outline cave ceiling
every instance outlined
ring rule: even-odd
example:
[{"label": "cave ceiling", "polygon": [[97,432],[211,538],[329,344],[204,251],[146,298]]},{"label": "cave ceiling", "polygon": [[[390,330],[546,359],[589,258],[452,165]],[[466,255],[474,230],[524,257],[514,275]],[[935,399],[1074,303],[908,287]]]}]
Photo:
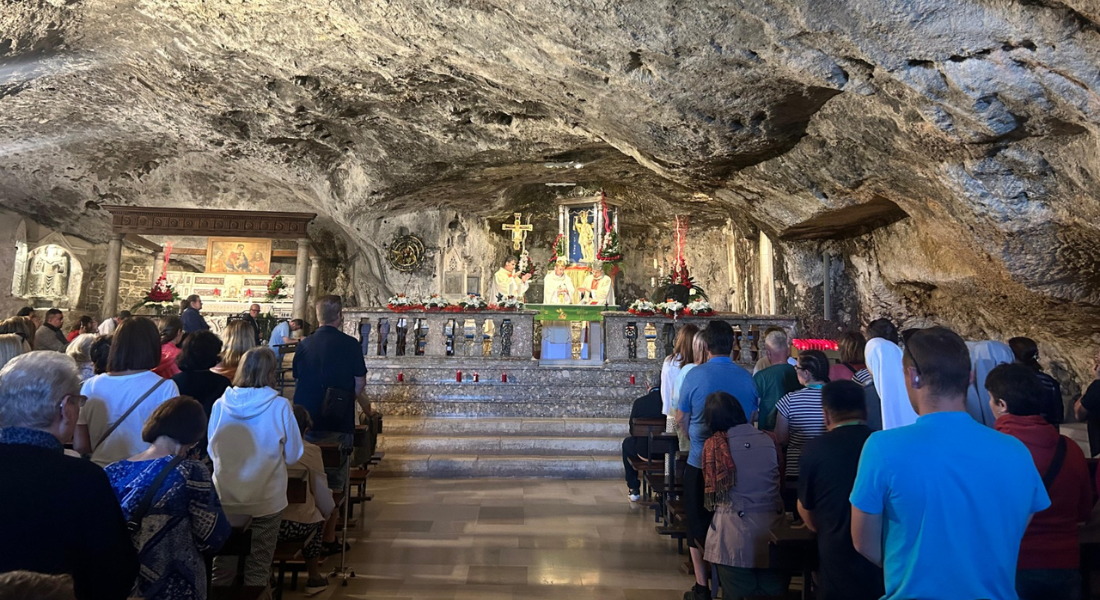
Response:
[{"label": "cave ceiling", "polygon": [[1093,2],[940,0],[685,1],[539,0],[128,0],[0,0],[0,204],[93,242],[107,239],[107,217],[100,204],[317,211],[320,225],[356,244],[371,244],[365,224],[387,215],[440,207],[500,220],[516,209],[543,210],[571,188],[546,183],[575,183],[580,190],[606,189],[624,206],[624,224],[646,227],[684,212],[706,225],[733,219],[795,244],[885,232],[851,251],[872,251],[884,277],[934,288],[965,280],[1048,302],[1100,306],[1100,210],[1096,140],[1100,108],[1100,12]]}]

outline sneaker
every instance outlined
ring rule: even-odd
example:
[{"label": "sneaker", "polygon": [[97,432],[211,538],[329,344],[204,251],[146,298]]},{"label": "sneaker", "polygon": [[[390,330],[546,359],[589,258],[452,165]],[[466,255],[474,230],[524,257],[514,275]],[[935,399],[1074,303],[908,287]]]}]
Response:
[{"label": "sneaker", "polygon": [[628,497],[631,502],[635,502],[639,501],[641,497],[639,493],[635,491],[631,491],[628,493]]},{"label": "sneaker", "polygon": [[327,579],[323,578],[316,579],[310,578],[307,582],[305,588],[305,596],[313,596],[327,589],[328,584]]},{"label": "sneaker", "polygon": [[712,600],[709,588],[695,584],[692,589],[684,593],[683,600]]},{"label": "sneaker", "polygon": [[[322,542],[322,557],[326,557],[339,554],[341,553],[341,544],[338,542]],[[345,543],[345,549],[350,551],[350,545]]]}]

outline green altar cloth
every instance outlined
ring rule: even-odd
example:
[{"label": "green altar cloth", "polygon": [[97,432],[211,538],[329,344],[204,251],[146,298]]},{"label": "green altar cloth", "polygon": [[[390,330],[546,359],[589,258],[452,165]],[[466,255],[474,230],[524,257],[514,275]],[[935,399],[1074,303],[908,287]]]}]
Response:
[{"label": "green altar cloth", "polygon": [[524,309],[538,311],[538,313],[533,319],[537,321],[572,321],[603,322],[602,313],[609,308],[598,305],[562,305],[540,304],[526,304]]}]

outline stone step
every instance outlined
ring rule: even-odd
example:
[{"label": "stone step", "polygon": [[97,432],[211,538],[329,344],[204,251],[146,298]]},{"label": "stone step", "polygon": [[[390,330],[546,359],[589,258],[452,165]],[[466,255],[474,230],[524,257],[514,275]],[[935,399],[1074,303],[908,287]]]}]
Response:
[{"label": "stone step", "polygon": [[464,455],[567,456],[615,456],[621,454],[621,438],[595,437],[478,436],[433,437],[420,435],[399,436],[386,434],[380,438],[379,449],[389,454],[445,455],[449,453]]},{"label": "stone step", "polygon": [[476,418],[506,417],[517,418],[527,417],[538,418],[561,418],[567,415],[577,417],[618,419],[625,422],[631,410],[632,400],[580,400],[572,398],[525,398],[491,399],[480,401],[432,398],[424,399],[387,399],[371,398],[372,406],[386,416]]},{"label": "stone step", "polygon": [[623,467],[621,457],[601,456],[558,456],[554,457],[503,455],[449,455],[393,454],[387,453],[384,459],[372,469],[372,476],[387,477],[474,478],[545,478],[572,479],[614,479],[623,477]]},{"label": "stone step", "polygon": [[596,437],[620,440],[628,434],[628,424],[626,419],[612,418],[478,418],[474,419],[458,418],[422,418],[392,417],[387,415],[384,419],[383,437],[416,435],[435,436],[535,436],[539,437],[558,436]]}]

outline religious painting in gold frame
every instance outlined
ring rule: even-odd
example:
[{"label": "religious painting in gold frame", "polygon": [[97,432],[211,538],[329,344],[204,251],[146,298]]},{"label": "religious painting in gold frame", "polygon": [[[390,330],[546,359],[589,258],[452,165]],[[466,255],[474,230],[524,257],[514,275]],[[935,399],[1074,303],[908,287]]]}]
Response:
[{"label": "religious painting in gold frame", "polygon": [[272,240],[259,238],[222,238],[210,237],[208,241],[205,272],[212,274],[269,274],[272,254]]}]

